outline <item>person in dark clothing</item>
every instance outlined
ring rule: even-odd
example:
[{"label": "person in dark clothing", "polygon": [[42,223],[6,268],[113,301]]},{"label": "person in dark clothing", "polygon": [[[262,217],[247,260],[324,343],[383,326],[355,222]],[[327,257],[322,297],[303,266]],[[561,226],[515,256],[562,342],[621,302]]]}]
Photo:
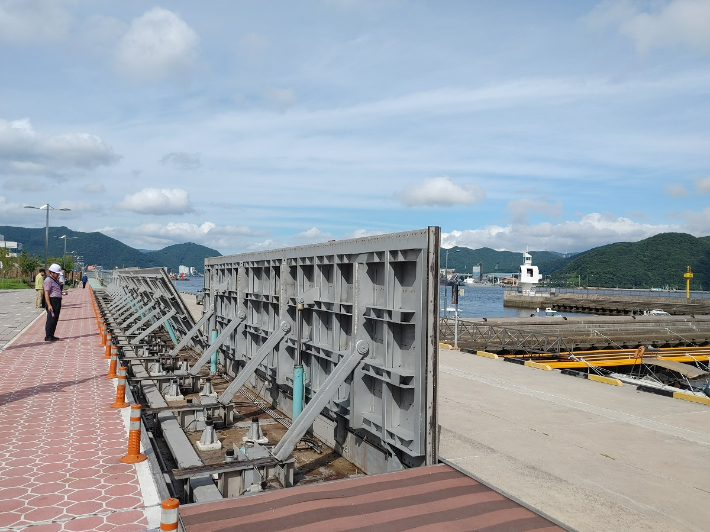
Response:
[{"label": "person in dark clothing", "polygon": [[87,281],[88,283],[88,278],[86,274],[84,273],[81,278],[82,286],[83,290],[85,288]]},{"label": "person in dark clothing", "polygon": [[48,274],[43,284],[46,304],[47,318],[45,328],[45,341],[55,341],[59,339],[54,335],[57,325],[61,309],[62,297],[62,290],[59,281],[59,275],[61,272],[61,268],[58,264],[54,263],[49,268]]}]

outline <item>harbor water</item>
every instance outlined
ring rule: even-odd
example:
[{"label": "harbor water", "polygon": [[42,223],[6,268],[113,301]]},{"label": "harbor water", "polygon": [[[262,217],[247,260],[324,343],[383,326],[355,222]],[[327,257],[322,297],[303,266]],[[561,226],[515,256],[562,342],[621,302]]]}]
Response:
[{"label": "harbor water", "polygon": [[[528,317],[531,313],[530,309],[508,308],[503,306],[503,298],[504,288],[499,286],[487,285],[460,286],[464,293],[459,298],[459,317]],[[204,287],[204,277],[191,277],[186,280],[173,281],[178,291],[193,294],[197,294]],[[440,286],[440,316],[444,316],[444,291],[447,290],[446,299],[448,307],[452,309],[456,306],[451,304],[452,286]],[[453,317],[454,313],[450,311],[448,316]]]},{"label": "harbor water", "polygon": [[[534,310],[517,308],[503,306],[503,300],[504,288],[500,286],[488,285],[461,285],[458,306],[459,317],[465,318],[496,317],[529,317]],[[452,297],[452,286],[440,286],[439,298],[440,316],[445,316],[444,307],[444,299],[446,291],[446,304],[449,309],[449,317],[453,318],[455,305],[451,303]],[[541,308],[541,315],[544,315],[545,308]],[[559,313],[565,315],[573,315],[568,313]]]}]

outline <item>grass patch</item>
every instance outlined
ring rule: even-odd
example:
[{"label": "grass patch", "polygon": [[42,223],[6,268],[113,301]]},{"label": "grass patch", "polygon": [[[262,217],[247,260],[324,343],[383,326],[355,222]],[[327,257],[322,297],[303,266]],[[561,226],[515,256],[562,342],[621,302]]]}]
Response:
[{"label": "grass patch", "polygon": [[14,278],[0,278],[0,289],[31,289],[32,287],[28,285],[26,281],[22,279]]}]

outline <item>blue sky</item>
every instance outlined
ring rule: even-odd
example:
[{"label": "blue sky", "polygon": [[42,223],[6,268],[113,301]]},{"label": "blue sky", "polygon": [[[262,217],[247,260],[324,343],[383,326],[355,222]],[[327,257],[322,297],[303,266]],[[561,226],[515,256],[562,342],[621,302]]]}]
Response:
[{"label": "blue sky", "polygon": [[438,226],[442,226],[444,246],[577,251],[618,241],[636,241],[668,230],[710,236],[710,0],[506,1],[451,1],[357,0],[170,2],[71,0],[0,0],[0,225],[44,227],[44,214],[23,206],[46,204],[73,209],[50,214],[50,223],[84,231],[101,231],[134,247],[154,249],[189,240],[231,253]]}]

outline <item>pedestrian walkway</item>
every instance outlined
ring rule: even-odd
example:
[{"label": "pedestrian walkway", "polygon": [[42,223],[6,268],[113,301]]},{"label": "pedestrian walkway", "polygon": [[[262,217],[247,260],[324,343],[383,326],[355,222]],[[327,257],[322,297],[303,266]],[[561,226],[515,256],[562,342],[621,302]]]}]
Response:
[{"label": "pedestrian walkway", "polygon": [[[22,530],[34,532],[75,531],[142,531],[156,526],[160,503],[147,462],[135,465],[119,463],[127,449],[127,411],[109,408],[116,396],[114,379],[105,379],[108,367],[97,333],[97,327],[90,300],[90,290],[71,289],[64,299],[56,334],[61,340],[54,342],[44,342],[44,318],[36,321],[0,353],[0,459],[0,532]],[[35,316],[34,291],[27,290],[31,301],[31,314]],[[6,294],[2,294],[3,312]]]},{"label": "pedestrian walkway", "polygon": [[43,313],[43,309],[37,309],[35,306],[36,291],[28,289],[18,289],[16,290],[0,290],[0,351],[31,323],[38,316]]}]

